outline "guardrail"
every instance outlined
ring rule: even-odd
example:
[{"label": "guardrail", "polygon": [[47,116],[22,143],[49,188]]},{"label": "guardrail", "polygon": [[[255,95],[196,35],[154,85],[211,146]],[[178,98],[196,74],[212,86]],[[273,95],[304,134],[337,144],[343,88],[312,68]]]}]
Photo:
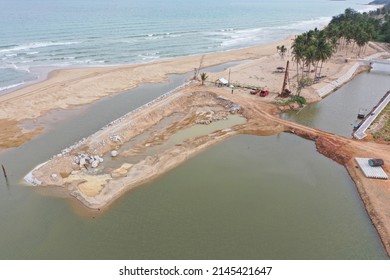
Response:
[{"label": "guardrail", "polygon": [[340,87],[351,79],[360,66],[370,65],[371,60],[373,60],[384,55],[388,55],[390,53],[386,52],[380,52],[364,58],[359,60],[343,75],[336,80],[331,82],[327,85],[321,88],[316,91],[318,95],[322,98],[334,91],[338,88]]}]

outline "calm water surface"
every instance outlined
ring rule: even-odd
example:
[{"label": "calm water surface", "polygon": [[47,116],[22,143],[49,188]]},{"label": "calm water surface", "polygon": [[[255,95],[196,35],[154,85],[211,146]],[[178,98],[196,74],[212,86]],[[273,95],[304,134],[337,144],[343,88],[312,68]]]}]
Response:
[{"label": "calm water surface", "polygon": [[[19,183],[20,179],[35,165],[46,160],[66,146],[97,129],[93,124],[111,117],[97,113],[104,108],[115,108],[120,104],[124,109],[143,104],[146,92],[157,96],[169,88],[168,84],[151,86],[146,85],[131,93],[127,93],[98,102],[85,111],[75,111],[73,116],[61,120],[46,133],[19,148],[0,154],[0,162],[6,165],[10,179],[10,187],[0,178],[0,259],[387,259],[386,254],[361,202],[354,185],[343,167],[315,152],[314,143],[289,134],[283,134],[269,137],[237,136],[209,149],[152,182],[125,195],[109,211],[98,217],[78,215],[65,199],[41,195],[32,188]],[[320,106],[314,117],[319,118],[327,109]],[[370,99],[366,92],[357,90],[356,94]],[[344,115],[336,115],[331,120],[340,121]]]},{"label": "calm water surface", "polygon": [[319,103],[316,103],[306,107],[302,110],[298,112],[290,112],[282,114],[282,118],[287,118],[306,125],[348,137],[352,137],[353,127],[362,121],[357,119],[357,115],[360,109],[367,109],[367,114],[375,106],[390,88],[390,75],[377,73],[363,73],[355,77],[353,81],[347,84],[337,91],[337,94],[331,94]]}]

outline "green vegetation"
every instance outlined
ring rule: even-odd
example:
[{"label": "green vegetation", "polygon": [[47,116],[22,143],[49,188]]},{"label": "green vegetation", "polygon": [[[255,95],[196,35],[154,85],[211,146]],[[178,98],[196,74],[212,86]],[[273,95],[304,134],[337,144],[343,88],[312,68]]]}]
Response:
[{"label": "green vegetation", "polygon": [[297,86],[296,90],[297,96],[300,96],[300,94],[303,88],[307,87],[308,86],[312,85],[313,81],[311,78],[307,77],[302,77],[302,78],[298,80]]},{"label": "green vegetation", "polygon": [[377,41],[390,43],[390,0],[388,2],[387,0],[387,5],[382,8],[375,10],[377,11],[372,11],[368,14],[372,17],[378,20],[379,24],[378,31],[378,33],[375,39],[377,40]]},{"label": "green vegetation", "polygon": [[297,103],[301,107],[306,104],[306,100],[305,98],[301,96],[291,95],[289,99],[285,99],[276,101],[273,102],[273,104],[285,106],[285,105],[289,105],[293,103]]},{"label": "green vegetation", "polygon": [[284,60],[285,54],[286,56],[287,48],[283,45],[279,46],[277,46],[277,51],[283,60]]},{"label": "green vegetation", "polygon": [[[300,80],[305,79],[303,78],[308,77],[311,72],[314,72],[314,78],[315,78],[321,75],[322,64],[331,57],[334,51],[334,47],[332,43],[325,30],[314,29],[297,36],[294,40],[292,47],[292,53],[293,59],[296,63],[297,67],[297,84],[300,84]],[[314,71],[310,68],[314,65]]]},{"label": "green vegetation", "polygon": [[372,134],[375,140],[376,139],[377,140],[390,141],[390,103],[381,113],[377,118],[375,122],[376,126],[380,124],[377,122],[381,122],[380,128]]},{"label": "green vegetation", "polygon": [[[315,67],[314,72],[314,77],[321,76],[322,63],[329,59],[336,51],[346,47],[352,44],[352,50],[357,46],[359,55],[368,42],[376,37],[380,26],[379,21],[367,14],[361,14],[351,9],[346,9],[345,13],[334,17],[326,28],[322,30],[314,29],[297,36],[294,41],[292,47],[293,59],[301,66],[303,78],[305,72],[310,74],[312,65]],[[320,61],[321,65],[319,66]]]},{"label": "green vegetation", "polygon": [[200,78],[201,78],[202,85],[204,85],[204,82],[207,80],[208,76],[207,74],[203,72],[203,73],[200,74]]},{"label": "green vegetation", "polygon": [[232,83],[230,84],[234,86],[234,88],[250,89],[250,90],[254,89],[265,90],[267,89],[267,86],[260,87],[260,86],[251,85],[247,84]]},{"label": "green vegetation", "polygon": [[291,96],[291,101],[294,102],[298,103],[301,107],[306,104],[306,99],[304,97],[300,96]]},{"label": "green vegetation", "polygon": [[380,27],[380,21],[366,13],[361,14],[357,12],[352,9],[346,9],[344,13],[334,17],[326,28],[327,33],[329,38],[333,38],[333,40],[337,45],[333,46],[341,48],[351,45],[353,50],[357,45],[358,48],[358,56],[360,56],[361,52],[368,42],[376,38]]},{"label": "green vegetation", "polygon": [[[294,40],[292,46],[292,59],[296,62],[297,72],[297,94],[299,95],[302,88],[321,78],[321,72],[323,63],[330,59],[335,52],[345,49],[347,55],[349,50],[353,51],[357,49],[357,55],[359,56],[363,53],[368,42],[374,40],[378,40],[386,42],[390,42],[390,4],[373,12],[360,14],[352,9],[346,9],[344,13],[334,17],[332,19],[328,26],[322,30],[314,29],[297,36]],[[278,45],[277,50],[282,55],[281,49]],[[313,73],[313,77],[310,77],[310,73]]]}]

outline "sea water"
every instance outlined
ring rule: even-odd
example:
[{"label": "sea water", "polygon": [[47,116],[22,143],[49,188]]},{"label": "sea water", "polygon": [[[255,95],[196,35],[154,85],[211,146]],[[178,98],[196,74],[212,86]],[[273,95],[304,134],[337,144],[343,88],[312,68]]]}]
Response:
[{"label": "sea water", "polygon": [[332,16],[339,14],[349,7],[359,11],[366,11],[377,7],[365,5],[369,0],[330,1],[326,0],[302,0],[298,1],[282,0],[277,1],[267,0],[200,0],[194,1],[172,0],[146,0],[142,1],[124,0],[56,0],[0,0],[0,95],[38,79],[44,79],[48,71],[54,68],[90,66],[102,66],[146,62],[165,58],[235,49],[270,42],[284,38],[290,34],[297,34],[316,27],[321,27],[328,23]]}]

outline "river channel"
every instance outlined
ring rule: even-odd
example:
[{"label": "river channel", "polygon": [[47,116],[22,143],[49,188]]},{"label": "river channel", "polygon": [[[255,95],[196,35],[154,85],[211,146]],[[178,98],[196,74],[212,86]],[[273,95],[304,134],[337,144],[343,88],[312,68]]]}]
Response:
[{"label": "river channel", "polygon": [[[48,159],[53,154],[97,130],[108,122],[177,86],[188,76],[176,75],[171,77],[171,82],[157,85],[144,85],[126,93],[107,98],[83,109],[77,108],[69,112],[56,111],[40,121],[47,123],[49,117],[53,123],[45,133],[17,149],[11,149],[0,154],[0,162],[6,166],[9,174],[9,187],[0,179],[0,259],[388,259],[378,236],[366,213],[352,181],[343,167],[316,152],[314,143],[289,134],[282,134],[266,137],[239,135],[212,147],[159,178],[127,194],[102,215],[83,215],[73,200],[47,195],[21,183],[22,177],[36,165]],[[319,125],[321,118],[325,122],[341,123],[347,128],[331,132],[348,135],[354,121],[344,114],[351,103],[344,90],[352,86],[354,99],[373,100],[369,94],[388,79],[387,75],[362,74],[340,90],[319,103],[309,106],[298,114],[300,122],[327,130],[326,126]],[[340,107],[338,96],[345,96],[344,105]],[[364,84],[370,84],[371,91],[364,90]],[[282,116],[296,118],[296,113]],[[380,88],[378,96],[387,92]],[[328,130],[332,130],[334,126],[330,123]],[[337,114],[328,112],[335,109]],[[349,109],[355,114],[355,109]]]}]

